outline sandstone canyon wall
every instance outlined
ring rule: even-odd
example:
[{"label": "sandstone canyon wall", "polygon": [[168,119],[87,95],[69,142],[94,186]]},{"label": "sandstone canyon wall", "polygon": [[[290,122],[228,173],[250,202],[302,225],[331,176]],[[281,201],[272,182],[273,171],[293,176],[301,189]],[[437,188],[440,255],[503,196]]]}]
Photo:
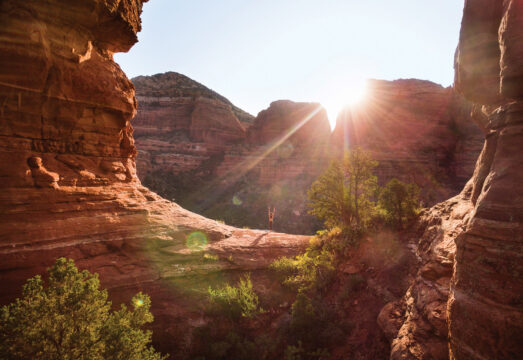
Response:
[{"label": "sandstone canyon wall", "polygon": [[[1,181],[0,222],[0,302],[4,304],[20,294],[22,285],[28,277],[42,273],[60,256],[74,258],[80,268],[99,273],[102,284],[116,302],[129,301],[131,295],[141,290],[152,295],[155,341],[162,339],[160,349],[172,351],[178,347],[173,341],[186,341],[192,321],[200,316],[193,300],[182,300],[180,293],[205,284],[206,275],[225,278],[222,269],[262,269],[276,256],[294,254],[307,242],[307,237],[291,236],[236,229],[199,216],[161,198],[141,185],[135,170],[136,151],[130,121],[135,114],[137,105],[133,86],[113,59],[113,53],[128,50],[137,40],[136,34],[140,29],[140,15],[143,1],[137,0],[82,0],[28,1],[7,0],[0,2],[0,140]],[[219,259],[208,262],[201,251],[192,251],[187,244],[187,235],[198,231],[199,247],[219,255]],[[231,134],[244,131],[238,123],[233,123]],[[195,136],[205,138],[201,131],[205,123],[195,129]]]},{"label": "sandstone canyon wall", "polygon": [[[136,144],[139,150],[138,162],[138,174],[144,184],[164,197],[175,200],[184,207],[209,217],[222,220],[233,225],[266,228],[267,205],[278,207],[277,230],[298,233],[313,233],[318,223],[308,215],[305,203],[305,193],[315,177],[319,175],[329,161],[328,146],[330,130],[326,112],[318,103],[300,103],[284,100],[274,102],[254,119],[250,118],[223,98],[196,82],[176,73],[166,73],[147,77],[143,76],[133,79],[138,94],[139,110],[134,122]],[[206,133],[202,135],[194,131],[199,123]]]},{"label": "sandstone canyon wall", "polygon": [[[419,258],[419,271],[402,302],[388,304],[380,313],[379,322],[384,329],[396,326],[390,337],[392,344],[391,359],[517,359],[523,352],[522,338],[523,328],[523,257],[523,194],[521,181],[523,165],[523,113],[522,109],[523,85],[523,1],[474,1],[466,0],[455,66],[455,88],[474,104],[473,118],[484,133],[485,141],[472,177],[459,195],[425,211],[419,224],[419,243],[417,251]],[[401,309],[405,313],[398,317]]]},{"label": "sandstone canyon wall", "polygon": [[402,79],[394,81],[368,80],[368,95],[364,101],[342,112],[338,118],[332,141],[338,152],[349,147],[360,146],[370,151],[379,163],[377,174],[382,183],[394,177],[406,182],[414,182],[420,186],[425,205],[431,205],[458,193],[472,174],[475,162],[483,144],[483,136],[479,128],[470,121],[471,103],[467,102],[451,88],[445,88],[432,82],[414,79]]},{"label": "sandstone canyon wall", "polygon": [[[327,115],[319,103],[299,103],[286,100],[275,101],[265,110],[261,111],[251,123],[242,122],[234,113],[234,106],[225,100],[202,99],[201,93],[216,94],[196,82],[176,73],[166,73],[133,79],[140,103],[134,125],[138,156],[138,175],[146,185],[163,196],[175,200],[188,209],[212,218],[218,218],[237,226],[266,227],[266,207],[270,205],[278,207],[277,228],[287,232],[312,233],[321,225],[307,214],[306,191],[332,159],[339,157],[347,147],[360,146],[370,151],[380,164],[376,172],[382,184],[394,177],[406,182],[415,182],[421,187],[424,204],[430,205],[457,194],[471,175],[483,142],[483,133],[470,119],[472,104],[465,100],[451,88],[445,88],[432,82],[413,79],[390,81],[370,80],[367,100],[339,115],[335,131],[330,135]],[[203,140],[191,134],[194,123],[205,119],[207,132],[216,134]],[[196,104],[204,100],[208,105],[203,112],[195,112]],[[197,97],[187,97],[187,89],[199,88]],[[229,136],[232,125],[236,126],[236,137]],[[238,122],[246,129],[243,133]]]},{"label": "sandstone canyon wall", "polygon": [[486,358],[509,359],[520,357],[523,352],[522,336],[523,332],[523,94],[523,0],[489,1],[467,1],[465,5],[459,44],[456,59],[456,87],[467,98],[481,106],[481,124],[486,134],[486,140],[472,179],[472,191],[470,200],[474,208],[463,234],[456,239],[456,254],[448,304],[449,318],[450,358],[455,359]]}]

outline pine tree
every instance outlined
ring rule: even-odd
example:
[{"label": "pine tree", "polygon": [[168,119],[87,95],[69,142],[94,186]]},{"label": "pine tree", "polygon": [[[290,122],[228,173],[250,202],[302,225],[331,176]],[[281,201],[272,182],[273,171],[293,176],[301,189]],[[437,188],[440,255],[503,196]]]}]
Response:
[{"label": "pine tree", "polygon": [[99,289],[100,284],[97,274],[92,274],[85,270],[80,272],[76,267],[73,260],[61,258],[48,270],[49,276],[46,287],[40,275],[30,278],[23,288],[23,297],[0,309],[0,359],[33,359],[80,360],[84,359],[145,360],[158,360],[167,358],[156,352],[150,344],[152,332],[140,329],[143,325],[153,321],[153,317],[149,310],[151,303],[147,295],[140,293],[132,298],[133,309],[129,311],[123,303],[118,311],[111,311],[111,303],[108,299],[107,291]]}]

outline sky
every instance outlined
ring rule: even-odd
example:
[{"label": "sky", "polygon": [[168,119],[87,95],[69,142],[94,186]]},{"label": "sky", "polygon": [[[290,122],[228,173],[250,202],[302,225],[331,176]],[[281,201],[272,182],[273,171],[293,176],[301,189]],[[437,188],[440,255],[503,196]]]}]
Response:
[{"label": "sky", "polygon": [[142,29],[138,36],[139,42],[127,53],[116,54],[115,59],[129,77],[175,71],[190,77],[224,96],[237,106],[255,115],[278,99],[319,102],[326,107],[332,127],[337,113],[344,105],[356,101],[364,92],[366,78],[391,80],[402,78],[415,78],[429,80],[445,86],[451,85],[453,80],[453,59],[458,40],[463,4],[462,0],[172,0],[151,0],[144,5]]}]

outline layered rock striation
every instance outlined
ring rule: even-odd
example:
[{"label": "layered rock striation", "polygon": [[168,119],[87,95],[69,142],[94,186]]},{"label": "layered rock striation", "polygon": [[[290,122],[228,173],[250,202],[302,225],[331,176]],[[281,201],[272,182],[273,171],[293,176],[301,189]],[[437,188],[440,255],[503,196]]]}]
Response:
[{"label": "layered rock striation", "polygon": [[192,171],[217,154],[221,154],[234,144],[245,139],[247,129],[253,121],[254,117],[235,106],[222,96],[186,76],[173,72],[149,76],[139,76],[132,80],[137,89],[137,97],[139,104],[139,112],[133,121],[136,142],[141,151],[137,162],[138,172],[142,179],[151,172],[161,169],[176,174]]},{"label": "layered rock striation", "polygon": [[[523,43],[521,35],[523,27],[523,3],[519,1],[466,1],[455,65],[455,89],[473,103],[473,118],[484,133],[485,141],[472,177],[460,195],[435,206],[424,214],[420,223],[420,237],[418,250],[420,267],[415,280],[401,303],[387,305],[380,314],[379,321],[383,328],[390,329],[391,324],[396,324],[397,333],[389,331],[392,342],[391,359],[516,359],[523,351],[521,336],[523,329],[523,268],[523,195],[521,179],[523,166],[523,98],[522,75]],[[407,310],[399,318],[394,316],[394,308],[402,307]]]},{"label": "layered rock striation", "polygon": [[472,177],[472,192],[470,200],[474,208],[465,231],[456,241],[456,253],[448,305],[450,348],[450,358],[455,359],[479,359],[486,358],[509,359],[516,358],[523,353],[521,338],[523,331],[523,209],[523,97],[523,2],[518,0],[493,1],[466,1],[456,59],[456,88],[468,99],[481,106],[481,124],[486,133],[486,141]]},{"label": "layered rock striation", "polygon": [[[140,153],[138,157],[138,174],[145,184],[169,199],[175,199],[191,210],[241,226],[265,227],[265,213],[267,205],[277,205],[281,210],[278,217],[283,230],[291,232],[314,232],[317,224],[307,213],[305,194],[312,183],[333,159],[337,158],[349,147],[360,146],[370,151],[379,162],[378,176],[382,184],[394,177],[409,182],[416,182],[422,189],[422,197],[425,204],[431,205],[457,193],[472,174],[475,161],[482,147],[483,135],[478,127],[470,121],[472,105],[450,88],[444,88],[432,82],[412,79],[392,81],[373,80],[369,82],[369,95],[365,102],[341,114],[336,128],[331,135],[326,111],[318,103],[302,103],[285,100],[274,101],[267,109],[260,112],[244,133],[238,132],[238,138],[232,139],[222,136],[222,142],[213,139],[200,140],[190,134],[194,118],[194,105],[197,100],[183,96],[189,83],[200,89],[201,85],[174,72],[152,76],[135,78],[140,104],[135,124],[135,136]],[[208,128],[225,134],[228,128],[225,124],[233,118],[231,110],[224,112],[216,105],[207,108]],[[140,97],[140,94],[164,96],[153,101],[151,97]]]},{"label": "layered rock striation", "polygon": [[[102,284],[116,302],[129,301],[131,294],[141,291],[151,294],[153,304],[155,340],[163,339],[160,349],[171,351],[179,347],[171,341],[174,334],[183,333],[183,342],[200,313],[194,302],[179,295],[196,286],[206,288],[205,280],[210,273],[227,280],[226,270],[263,269],[270,260],[279,256],[297,254],[307,242],[307,237],[238,229],[206,219],[160,197],[142,186],[136,174],[136,150],[131,122],[137,106],[133,85],[113,60],[113,53],[128,50],[137,41],[143,0],[109,1],[93,0],[15,1],[7,0],[0,3],[0,175],[0,281],[0,303],[7,303],[20,294],[22,285],[28,277],[41,273],[59,257],[64,256],[75,259],[80,268],[99,273]],[[205,118],[209,99],[204,98],[195,103],[195,113],[201,113],[191,134],[199,141],[206,141],[211,135],[202,130],[214,120]],[[244,128],[235,116],[230,134],[244,134]],[[206,251],[220,254],[209,262],[203,255]]]},{"label": "layered rock striation", "polygon": [[379,163],[377,171],[379,179],[384,182],[395,176],[403,181],[417,183],[423,191],[422,196],[426,204],[434,204],[458,193],[473,172],[474,164],[483,144],[483,135],[478,127],[469,121],[472,106],[451,88],[445,88],[432,82],[414,79],[401,79],[396,81],[368,80],[368,97],[358,105],[346,109],[339,116],[334,130],[332,143],[338,153],[347,148],[359,146],[370,151]]}]

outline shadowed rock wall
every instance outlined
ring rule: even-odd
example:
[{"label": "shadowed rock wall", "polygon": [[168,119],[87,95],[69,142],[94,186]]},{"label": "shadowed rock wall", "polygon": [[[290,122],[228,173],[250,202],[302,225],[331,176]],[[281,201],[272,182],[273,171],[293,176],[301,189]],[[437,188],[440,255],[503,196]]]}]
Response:
[{"label": "shadowed rock wall", "polygon": [[[523,192],[521,179],[523,174],[523,0],[466,0],[455,64],[455,88],[473,103],[473,119],[484,132],[485,141],[472,177],[459,195],[435,206],[423,213],[418,229],[419,243],[417,251],[419,268],[416,278],[402,301],[383,308],[378,320],[384,329],[397,325],[394,332],[389,331],[392,346],[391,359],[517,359],[523,352],[521,337],[523,329]],[[404,309],[404,315],[397,317],[398,309]]]},{"label": "shadowed rock wall", "polygon": [[486,134],[486,140],[472,179],[471,203],[475,206],[465,230],[456,240],[456,255],[448,305],[449,317],[450,357],[454,359],[516,359],[523,353],[522,335],[523,331],[523,121],[523,0],[488,1],[466,0],[455,67],[456,73],[455,83],[458,90],[481,108],[478,118]]}]

